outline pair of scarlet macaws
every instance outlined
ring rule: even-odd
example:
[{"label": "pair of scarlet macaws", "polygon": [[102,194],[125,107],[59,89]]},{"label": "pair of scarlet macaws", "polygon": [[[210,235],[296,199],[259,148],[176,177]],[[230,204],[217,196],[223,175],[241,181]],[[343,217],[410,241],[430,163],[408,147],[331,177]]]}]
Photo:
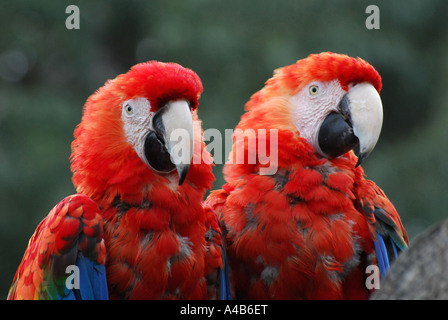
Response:
[{"label": "pair of scarlet macaws", "polygon": [[[51,210],[32,236],[12,283],[8,299],[244,299],[366,299],[373,292],[366,284],[368,266],[375,266],[383,276],[390,263],[407,245],[408,239],[396,210],[380,188],[366,178],[360,163],[373,149],[380,135],[383,116],[379,93],[382,85],[378,72],[366,61],[340,54],[325,52],[313,55],[276,71],[263,88],[252,96],[235,131],[233,149],[223,171],[227,184],[202,201],[214,180],[210,155],[205,149],[197,109],[203,87],[196,73],[175,63],[148,62],[139,64],[108,82],[89,97],[85,105],[81,122],[76,128],[72,145],[71,168],[77,193],[64,199]],[[277,153],[273,163],[261,162],[256,145],[263,143],[267,149]],[[245,161],[235,161],[236,153],[242,150]],[[276,168],[275,173],[263,174],[267,166]],[[252,129],[256,136],[243,135],[246,129]],[[359,145],[358,158],[351,150]],[[180,139],[171,139],[181,131]],[[274,132],[277,139],[269,139]]]}]

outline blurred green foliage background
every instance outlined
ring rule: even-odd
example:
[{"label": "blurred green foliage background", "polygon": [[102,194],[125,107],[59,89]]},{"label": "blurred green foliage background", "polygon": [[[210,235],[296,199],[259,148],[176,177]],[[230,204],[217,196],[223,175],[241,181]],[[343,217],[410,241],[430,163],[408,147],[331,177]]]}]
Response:
[{"label": "blurred green foliage background", "polygon": [[[330,51],[362,57],[373,65],[383,77],[382,96],[385,114],[382,136],[376,148],[364,165],[367,175],[383,189],[398,209],[404,224],[412,238],[430,225],[445,218],[448,201],[447,139],[448,133],[448,4],[446,0],[403,0],[385,1],[341,0],[337,1],[309,0],[226,0],[75,1],[59,0],[19,1],[1,0],[0,8],[0,297],[5,297],[29,239],[37,225],[57,202],[75,191],[72,185],[69,159],[73,130],[80,120],[85,99],[108,79],[125,72],[136,63],[154,59],[177,62],[196,71],[202,79],[205,91],[200,101],[199,114],[206,128],[234,128],[243,112],[243,107],[252,94],[261,89],[274,70],[314,53]],[[80,10],[80,30],[68,30],[65,26],[66,6],[76,4]],[[372,3],[380,8],[380,30],[368,30],[364,24],[369,15],[364,11]],[[222,186],[221,164],[215,166],[215,188]]]}]

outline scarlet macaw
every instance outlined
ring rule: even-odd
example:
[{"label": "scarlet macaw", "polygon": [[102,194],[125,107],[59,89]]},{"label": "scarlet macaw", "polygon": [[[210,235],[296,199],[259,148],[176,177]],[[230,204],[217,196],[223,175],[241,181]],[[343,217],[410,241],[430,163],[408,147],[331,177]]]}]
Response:
[{"label": "scarlet macaw", "polygon": [[[222,189],[212,192],[205,203],[220,216],[225,234],[235,299],[367,299],[372,292],[366,285],[368,265],[378,266],[382,276],[387,271],[389,264],[399,252],[407,247],[408,238],[395,208],[375,182],[367,180],[360,164],[373,149],[380,135],[383,117],[381,100],[379,95],[382,85],[379,73],[366,61],[339,54],[326,52],[312,55],[293,64],[277,70],[262,90],[254,94],[246,105],[246,110],[235,130],[233,148],[224,170],[226,182]],[[279,152],[268,164],[255,146],[260,145],[260,140],[272,152]],[[277,170],[271,174],[263,174],[262,170],[274,165]],[[254,139],[244,133],[249,129],[259,134]],[[237,153],[243,151],[245,161],[239,164]],[[360,150],[358,158],[351,150],[358,145]],[[277,142],[269,138],[275,133],[278,137]],[[258,161],[249,162],[252,157]]]},{"label": "scarlet macaw", "polygon": [[[78,193],[61,201],[40,224],[31,238],[8,295],[8,299],[195,299],[226,297],[223,269],[223,256],[220,225],[215,215],[201,206],[206,190],[211,189],[214,178],[211,167],[211,156],[204,148],[197,111],[199,97],[203,89],[200,79],[194,72],[175,63],[151,61],[133,66],[130,71],[111,80],[89,97],[84,107],[82,120],[75,131],[72,146],[71,165],[74,185]],[[76,286],[74,270],[79,272]],[[222,292],[215,290],[221,282]],[[199,157],[200,161],[191,161],[193,157]]]}]

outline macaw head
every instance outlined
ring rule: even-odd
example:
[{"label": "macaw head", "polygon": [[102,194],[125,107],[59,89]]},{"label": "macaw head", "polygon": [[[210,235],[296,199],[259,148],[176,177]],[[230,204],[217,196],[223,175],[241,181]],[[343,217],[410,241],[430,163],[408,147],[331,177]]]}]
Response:
[{"label": "macaw head", "polygon": [[287,117],[276,124],[279,126],[288,126],[288,130],[295,130],[312,146],[317,154],[330,159],[339,157],[359,145],[358,165],[366,158],[376,145],[381,131],[383,116],[382,103],[379,94],[382,85],[381,78],[376,70],[367,62],[359,58],[354,58],[341,54],[325,52],[320,54],[313,54],[289,66],[276,70],[273,78],[268,80],[264,89],[253,96],[247,107],[250,110],[266,101],[281,97],[288,101],[282,105],[287,105],[287,110],[281,110],[286,116],[273,115],[273,119]]},{"label": "macaw head", "polygon": [[[200,79],[196,73],[175,63],[165,63],[152,61],[135,65],[127,72],[109,81],[89,98],[85,105],[82,120],[75,132],[75,139],[72,145],[72,161],[73,181],[78,191],[90,195],[96,191],[106,192],[115,193],[131,192],[137,186],[149,188],[150,182],[165,182],[176,188],[184,183],[192,160],[195,144],[201,146],[201,127],[194,129],[198,121],[197,114],[198,100],[203,89]],[[114,189],[121,188],[121,192]]]}]

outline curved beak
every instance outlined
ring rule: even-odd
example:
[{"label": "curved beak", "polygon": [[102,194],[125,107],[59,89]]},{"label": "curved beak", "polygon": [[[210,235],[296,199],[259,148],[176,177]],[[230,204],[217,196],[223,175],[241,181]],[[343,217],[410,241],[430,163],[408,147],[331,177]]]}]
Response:
[{"label": "curved beak", "polygon": [[383,112],[381,99],[375,88],[369,83],[364,82],[356,85],[349,90],[340,101],[338,108],[338,112],[332,112],[323,122],[319,130],[318,140],[321,151],[330,158],[337,157],[359,145],[359,152],[357,165],[358,167],[374,148],[379,138],[381,131],[383,119]]},{"label": "curved beak", "polygon": [[148,161],[152,168],[160,172],[170,172],[176,168],[179,176],[179,185],[182,185],[187,175],[193,154],[194,146],[194,134],[192,116],[188,102],[184,100],[172,101],[168,103],[153,116],[153,125],[154,131],[148,134],[145,143],[145,154]]},{"label": "curved beak", "polygon": [[383,115],[382,101],[376,89],[370,83],[362,83],[352,88],[351,88],[347,95],[350,102],[351,108],[350,108],[354,134],[359,139],[359,152],[357,166],[369,155],[376,145],[382,129]]}]

